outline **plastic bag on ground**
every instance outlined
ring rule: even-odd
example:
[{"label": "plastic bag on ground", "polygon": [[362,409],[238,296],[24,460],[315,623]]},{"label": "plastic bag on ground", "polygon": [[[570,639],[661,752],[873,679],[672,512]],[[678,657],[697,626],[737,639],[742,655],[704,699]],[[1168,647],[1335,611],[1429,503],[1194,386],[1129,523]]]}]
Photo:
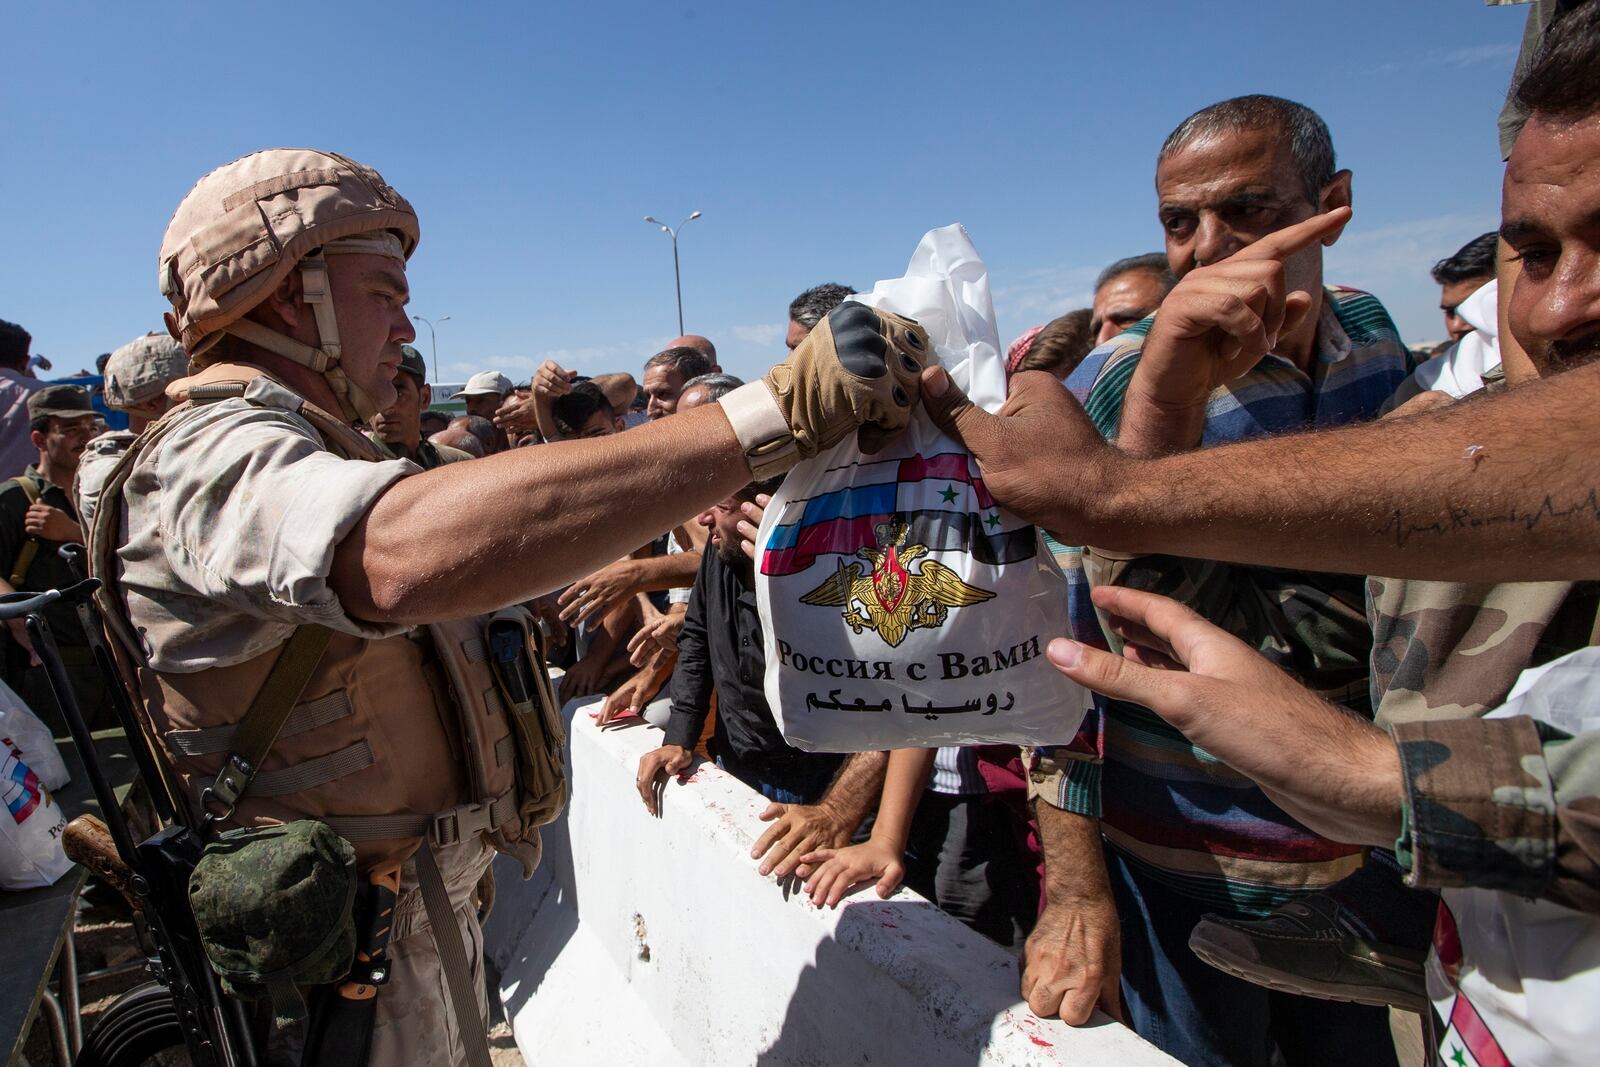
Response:
[{"label": "plastic bag on ground", "polygon": [[0,745],[9,745],[15,747],[45,786],[52,790],[61,790],[71,779],[51,731],[4,682],[0,682]]},{"label": "plastic bag on ground", "polygon": [[[876,455],[863,455],[853,438],[793,469],[767,509],[758,536],[757,592],[766,649],[765,694],[787,742],[803,750],[840,752],[984,743],[1059,744],[1071,740],[1089,706],[1088,693],[1056,671],[1044,656],[1044,646],[1066,629],[1066,581],[1036,528],[995,506],[969,453],[918,408],[907,430]],[[934,356],[977,404],[993,412],[1005,401],[1006,378],[985,268],[963,227],[954,224],[925,234],[905,274],[852,299],[915,319],[927,330]]]},{"label": "plastic bag on ground", "polygon": [[49,886],[74,866],[63,851],[62,837],[66,824],[64,815],[51,796],[49,790],[25,761],[17,747],[6,745],[0,752],[0,798],[5,810],[0,815],[0,889],[21,890]]}]

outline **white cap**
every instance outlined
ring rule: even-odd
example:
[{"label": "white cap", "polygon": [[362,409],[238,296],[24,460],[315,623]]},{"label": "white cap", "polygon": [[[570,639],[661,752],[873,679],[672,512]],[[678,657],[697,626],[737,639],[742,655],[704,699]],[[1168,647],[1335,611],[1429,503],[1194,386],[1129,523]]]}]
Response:
[{"label": "white cap", "polygon": [[455,396],[495,395],[504,396],[512,391],[513,383],[503,374],[493,371],[486,371],[472,375],[463,388]]}]

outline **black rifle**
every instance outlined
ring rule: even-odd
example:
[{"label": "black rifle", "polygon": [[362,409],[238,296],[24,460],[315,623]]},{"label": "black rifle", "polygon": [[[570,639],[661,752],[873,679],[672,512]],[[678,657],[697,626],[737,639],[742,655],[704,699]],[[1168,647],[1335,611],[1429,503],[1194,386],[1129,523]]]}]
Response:
[{"label": "black rifle", "polygon": [[[222,991],[201,947],[188,897],[188,877],[200,855],[202,840],[183,803],[174,803],[144,739],[120,676],[101,637],[100,621],[90,598],[102,583],[90,577],[64,589],[0,595],[0,622],[23,617],[33,648],[43,664],[48,684],[74,741],[120,859],[130,873],[129,883],[157,948],[149,966],[173,1000],[194,1067],[256,1067],[259,1058],[244,1007]],[[49,626],[38,610],[61,599],[73,604],[81,617],[140,773],[144,778],[159,816],[169,824],[144,842],[134,842],[116,796],[97,761],[94,745]],[[66,546],[61,555],[76,563],[83,550],[79,546]]]}]

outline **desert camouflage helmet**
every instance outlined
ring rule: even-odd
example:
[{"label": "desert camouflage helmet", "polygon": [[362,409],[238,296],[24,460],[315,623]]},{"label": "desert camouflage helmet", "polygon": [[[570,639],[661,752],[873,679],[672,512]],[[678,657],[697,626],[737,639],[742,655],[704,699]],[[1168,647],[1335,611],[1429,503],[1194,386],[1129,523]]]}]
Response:
[{"label": "desert camouflage helmet", "polygon": [[[342,372],[339,335],[327,278],[326,255],[344,252],[378,253],[408,260],[421,236],[415,210],[374,170],[340,155],[307,149],[275,149],[257,152],[220,167],[202,178],[179,205],[163,237],[159,266],[159,288],[174,306],[166,321],[198,367],[207,364],[206,353],[225,332],[304,365],[327,378],[347,417],[369,419],[377,414],[374,401]],[[303,298],[314,312],[320,343],[314,348],[243,317],[296,268],[301,272]]]},{"label": "desert camouflage helmet", "polygon": [[167,385],[186,374],[189,363],[187,354],[177,340],[162,334],[148,333],[116,349],[107,360],[103,376],[103,395],[107,406],[117,410],[127,411],[145,408],[161,397]]}]

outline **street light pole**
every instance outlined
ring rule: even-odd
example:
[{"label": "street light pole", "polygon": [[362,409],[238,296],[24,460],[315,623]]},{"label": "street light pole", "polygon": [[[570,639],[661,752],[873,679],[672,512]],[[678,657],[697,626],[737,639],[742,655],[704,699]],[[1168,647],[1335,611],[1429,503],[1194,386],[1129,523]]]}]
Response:
[{"label": "street light pole", "polygon": [[[430,342],[432,351],[433,367],[433,378],[436,383],[439,379],[437,360],[437,345],[434,321],[419,315],[412,315],[413,319],[427,324],[430,331]],[[451,315],[445,315],[436,320],[439,324],[451,320]]]},{"label": "street light pole", "polygon": [[681,336],[684,332],[684,326],[681,289],[681,275],[678,250],[678,234],[687,223],[701,217],[701,211],[694,211],[675,228],[668,226],[651,216],[645,216],[644,221],[658,227],[669,236],[672,242],[679,331]]}]

